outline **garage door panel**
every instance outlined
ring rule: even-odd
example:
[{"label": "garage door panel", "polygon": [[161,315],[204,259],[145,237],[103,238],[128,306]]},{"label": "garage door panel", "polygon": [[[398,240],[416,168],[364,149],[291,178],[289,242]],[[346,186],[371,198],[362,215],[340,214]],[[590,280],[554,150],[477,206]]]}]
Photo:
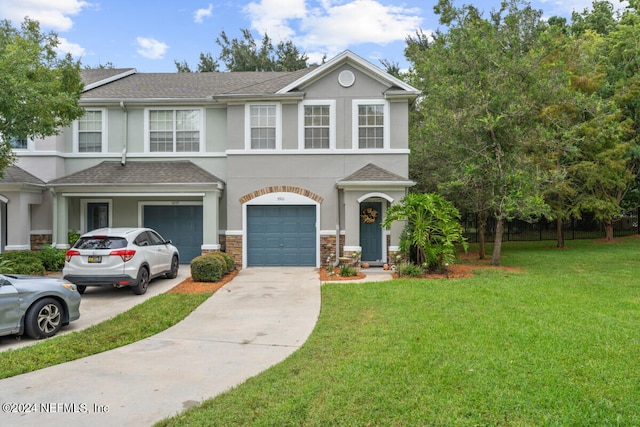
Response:
[{"label": "garage door panel", "polygon": [[178,249],[180,253],[180,263],[189,263],[192,259],[201,254],[201,248],[203,240],[203,211],[201,205],[183,205],[179,206],[169,205],[148,205],[144,207],[144,226],[155,229],[166,239],[171,241]]},{"label": "garage door panel", "polygon": [[247,256],[247,262],[249,266],[292,266],[301,265],[316,266],[316,206],[249,206],[247,210],[247,237],[248,241]]}]

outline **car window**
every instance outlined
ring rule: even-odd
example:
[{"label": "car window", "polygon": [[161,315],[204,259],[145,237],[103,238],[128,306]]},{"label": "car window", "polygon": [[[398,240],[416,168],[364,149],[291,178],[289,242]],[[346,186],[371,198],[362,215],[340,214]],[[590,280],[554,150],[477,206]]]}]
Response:
[{"label": "car window", "polygon": [[125,238],[119,237],[97,236],[92,236],[88,237],[82,237],[78,240],[74,246],[77,249],[116,249],[123,248],[127,246],[127,242]]},{"label": "car window", "polygon": [[156,233],[151,231],[146,232],[148,233],[149,239],[152,245],[159,245],[164,244],[164,240]]},{"label": "car window", "polygon": [[134,241],[134,244],[138,246],[148,246],[152,243],[149,238],[147,232],[143,232],[138,235]]}]

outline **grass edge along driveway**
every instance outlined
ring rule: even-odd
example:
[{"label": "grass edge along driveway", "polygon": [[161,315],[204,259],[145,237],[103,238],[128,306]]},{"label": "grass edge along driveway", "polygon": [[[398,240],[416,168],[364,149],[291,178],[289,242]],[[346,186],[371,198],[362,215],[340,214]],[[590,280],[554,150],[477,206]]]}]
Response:
[{"label": "grass edge along driveway", "polygon": [[498,425],[521,426],[560,425],[565,426],[640,425],[640,277],[640,238],[624,238],[611,245],[593,241],[570,241],[566,250],[556,250],[551,242],[504,243],[503,265],[523,268],[520,272],[494,269],[476,271],[473,278],[450,280],[400,280],[363,284],[335,283],[323,285],[321,315],[315,330],[303,347],[283,362],[230,391],[158,424],[162,426],[201,425],[323,425],[440,425],[445,426]]}]

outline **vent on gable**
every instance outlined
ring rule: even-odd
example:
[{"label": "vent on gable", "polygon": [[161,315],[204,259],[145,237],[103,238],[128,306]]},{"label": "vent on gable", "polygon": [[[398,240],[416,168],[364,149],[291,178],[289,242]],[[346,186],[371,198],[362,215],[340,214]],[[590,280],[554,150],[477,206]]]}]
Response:
[{"label": "vent on gable", "polygon": [[341,86],[345,87],[349,87],[354,84],[355,80],[355,76],[353,72],[349,70],[345,70],[339,73],[338,80]]}]

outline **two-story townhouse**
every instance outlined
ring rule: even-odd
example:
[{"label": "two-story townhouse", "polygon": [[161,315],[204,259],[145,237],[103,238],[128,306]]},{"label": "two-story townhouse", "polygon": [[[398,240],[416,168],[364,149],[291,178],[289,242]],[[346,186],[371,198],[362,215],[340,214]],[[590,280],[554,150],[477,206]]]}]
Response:
[{"label": "two-story townhouse", "polygon": [[29,141],[16,150],[18,164],[9,169],[0,183],[0,214],[7,225],[0,229],[3,250],[24,249],[45,241],[66,249],[69,230],[85,231],[104,226],[146,226],[154,228],[179,247],[183,264],[205,251],[225,250],[242,266],[322,266],[329,256],[349,256],[360,251],[363,262],[385,263],[397,249],[402,224],[385,231],[379,226],[388,206],[402,198],[414,183],[408,179],[408,130],[409,106],[420,92],[347,50],[323,65],[293,72],[139,73],[132,69],[82,70],[86,85],[80,102],[87,113],[59,135],[42,141]]}]

